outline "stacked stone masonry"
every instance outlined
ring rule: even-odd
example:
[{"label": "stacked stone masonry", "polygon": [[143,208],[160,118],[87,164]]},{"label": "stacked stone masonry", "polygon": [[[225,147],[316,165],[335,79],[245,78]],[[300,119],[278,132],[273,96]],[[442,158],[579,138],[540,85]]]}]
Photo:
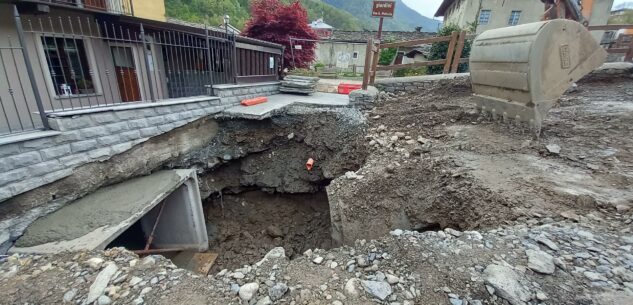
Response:
[{"label": "stacked stone masonry", "polygon": [[279,93],[279,82],[242,85],[224,85],[214,89],[217,97],[203,97],[179,100],[170,100],[154,103],[129,104],[111,107],[107,109],[93,109],[84,111],[52,113],[48,116],[52,131],[46,131],[48,136],[32,139],[19,140],[8,144],[0,144],[0,202],[17,195],[63,178],[69,176],[76,167],[89,163],[103,161],[130,149],[135,145],[206,116],[218,113],[240,103],[242,99]]},{"label": "stacked stone masonry", "polygon": [[404,92],[411,93],[417,93],[431,89],[438,85],[449,82],[454,84],[456,82],[470,82],[470,73],[460,73],[458,74],[446,74],[422,76],[391,78],[379,79],[375,81],[375,86],[379,91],[394,93]]},{"label": "stacked stone masonry", "polygon": [[280,82],[268,82],[266,83],[249,84],[239,85],[217,85],[213,86],[214,94],[222,99],[222,103],[225,104],[238,105],[242,100],[262,96],[268,96],[281,93],[279,92]]}]

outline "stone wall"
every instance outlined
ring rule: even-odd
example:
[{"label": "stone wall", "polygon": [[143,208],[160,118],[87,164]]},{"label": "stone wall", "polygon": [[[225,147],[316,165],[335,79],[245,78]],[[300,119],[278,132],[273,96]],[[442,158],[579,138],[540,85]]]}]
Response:
[{"label": "stone wall", "polygon": [[223,104],[229,104],[238,105],[242,100],[262,96],[268,96],[279,93],[280,82],[264,82],[266,83],[245,84],[235,85],[231,84],[225,85],[214,85],[213,90],[215,95],[221,98]]},{"label": "stone wall", "polygon": [[49,115],[49,122],[53,131],[46,131],[44,137],[0,145],[0,201],[52,182],[70,175],[75,167],[91,162],[102,161],[129,149],[141,142],[210,114],[216,113],[226,108],[218,97],[206,97],[205,98],[174,100],[167,102],[150,103],[123,105],[85,110],[54,113]]},{"label": "stone wall", "polygon": [[450,83],[454,84],[457,82],[465,82],[470,83],[470,73],[459,73],[457,74],[446,74],[422,76],[406,77],[393,78],[377,79],[374,85],[377,89],[381,91],[393,93],[405,92],[410,93],[416,93],[434,88],[438,84]]},{"label": "stone wall", "polygon": [[378,97],[379,92],[377,88],[370,86],[365,90],[357,90],[350,92],[349,97],[350,105],[357,108],[366,109],[372,108],[374,104]]},{"label": "stone wall", "polygon": [[3,138],[0,138],[0,202],[28,191],[69,176],[76,167],[89,163],[103,161],[130,149],[135,145],[203,117],[217,113],[239,104],[241,100],[258,96],[266,96],[279,93],[279,81],[241,85],[215,85],[214,90],[217,97],[202,97],[174,99],[153,103],[133,103],[90,109],[49,113],[50,130]]}]

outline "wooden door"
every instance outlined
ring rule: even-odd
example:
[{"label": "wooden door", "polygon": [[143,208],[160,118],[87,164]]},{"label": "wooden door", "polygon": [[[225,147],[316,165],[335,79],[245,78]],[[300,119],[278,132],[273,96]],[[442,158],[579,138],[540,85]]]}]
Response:
[{"label": "wooden door", "polygon": [[135,60],[133,55],[133,51],[131,47],[121,46],[112,46],[111,48],[120,96],[123,102],[128,102],[139,101],[143,98],[141,96]]}]

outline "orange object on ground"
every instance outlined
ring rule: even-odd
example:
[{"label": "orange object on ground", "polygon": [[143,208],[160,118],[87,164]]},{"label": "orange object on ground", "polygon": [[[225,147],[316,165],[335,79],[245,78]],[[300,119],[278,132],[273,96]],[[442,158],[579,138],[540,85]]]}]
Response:
[{"label": "orange object on ground", "polygon": [[255,98],[242,100],[241,103],[241,105],[246,106],[251,106],[267,102],[269,98],[265,97],[257,97]]},{"label": "orange object on ground", "polygon": [[314,160],[311,158],[310,157],[306,163],[306,167],[308,171],[311,171],[313,168],[314,164]]},{"label": "orange object on ground", "polygon": [[361,89],[363,85],[359,84],[342,83],[338,85],[338,93],[341,94],[349,95],[352,91]]}]

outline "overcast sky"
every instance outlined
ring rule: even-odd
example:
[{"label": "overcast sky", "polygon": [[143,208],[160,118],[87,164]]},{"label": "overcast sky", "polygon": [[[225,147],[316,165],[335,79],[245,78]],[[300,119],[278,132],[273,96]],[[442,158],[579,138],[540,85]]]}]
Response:
[{"label": "overcast sky", "polygon": [[[427,17],[433,18],[434,15],[442,1],[443,0],[403,0],[408,6],[416,10],[422,14]],[[628,0],[615,0],[613,5],[617,5],[625,2]]]}]

